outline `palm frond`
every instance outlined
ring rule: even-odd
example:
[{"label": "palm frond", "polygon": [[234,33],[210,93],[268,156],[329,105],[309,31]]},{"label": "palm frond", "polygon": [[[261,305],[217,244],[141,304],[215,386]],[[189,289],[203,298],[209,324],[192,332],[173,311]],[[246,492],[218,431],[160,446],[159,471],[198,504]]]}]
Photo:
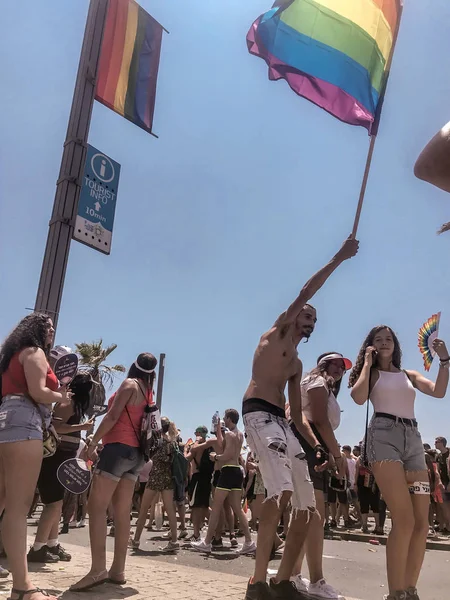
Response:
[{"label": "palm frond", "polygon": [[94,379],[103,386],[104,385],[111,387],[114,381],[115,376],[119,373],[126,372],[126,368],[120,364],[112,366],[103,363],[111,353],[117,348],[117,344],[112,344],[103,349],[103,340],[101,339],[90,343],[83,342],[75,344],[78,353],[80,357],[80,369],[89,372]]}]

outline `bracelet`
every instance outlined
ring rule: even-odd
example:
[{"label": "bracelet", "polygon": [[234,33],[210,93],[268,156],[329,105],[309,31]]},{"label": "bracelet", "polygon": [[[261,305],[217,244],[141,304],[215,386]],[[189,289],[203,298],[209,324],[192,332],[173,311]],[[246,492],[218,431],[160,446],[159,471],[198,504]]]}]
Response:
[{"label": "bracelet", "polygon": [[442,363],[446,363],[450,362],[450,357],[448,357],[444,359],[440,359],[441,364]]},{"label": "bracelet", "polygon": [[445,369],[449,369],[450,367],[450,361],[443,361],[445,362],[440,361],[440,367]]}]

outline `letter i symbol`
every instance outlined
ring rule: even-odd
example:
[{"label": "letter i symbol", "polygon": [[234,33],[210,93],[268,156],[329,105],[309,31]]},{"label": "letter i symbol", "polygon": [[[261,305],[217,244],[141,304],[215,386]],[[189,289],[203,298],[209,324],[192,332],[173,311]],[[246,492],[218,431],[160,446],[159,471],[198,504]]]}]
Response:
[{"label": "letter i symbol", "polygon": [[105,161],[103,158],[102,163],[100,170],[100,175],[103,179],[105,177],[106,171],[106,159]]}]

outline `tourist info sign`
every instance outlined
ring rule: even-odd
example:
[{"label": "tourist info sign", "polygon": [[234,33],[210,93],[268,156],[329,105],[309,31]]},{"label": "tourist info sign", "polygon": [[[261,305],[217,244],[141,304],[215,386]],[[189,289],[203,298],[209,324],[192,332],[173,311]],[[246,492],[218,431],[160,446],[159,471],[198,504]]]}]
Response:
[{"label": "tourist info sign", "polygon": [[120,171],[120,165],[116,162],[95,148],[88,144],[86,159],[73,236],[75,240],[92,247],[106,254],[110,254],[113,228]]}]

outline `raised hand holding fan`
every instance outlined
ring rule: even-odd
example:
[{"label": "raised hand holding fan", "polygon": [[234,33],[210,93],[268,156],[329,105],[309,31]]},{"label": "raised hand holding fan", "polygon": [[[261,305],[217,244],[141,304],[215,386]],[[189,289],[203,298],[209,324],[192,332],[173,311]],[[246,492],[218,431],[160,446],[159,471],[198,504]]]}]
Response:
[{"label": "raised hand holding fan", "polygon": [[441,312],[438,313],[431,316],[421,327],[418,334],[418,346],[423,357],[425,370],[429,371],[435,355],[437,354],[433,348],[433,342],[438,336],[440,318]]}]

